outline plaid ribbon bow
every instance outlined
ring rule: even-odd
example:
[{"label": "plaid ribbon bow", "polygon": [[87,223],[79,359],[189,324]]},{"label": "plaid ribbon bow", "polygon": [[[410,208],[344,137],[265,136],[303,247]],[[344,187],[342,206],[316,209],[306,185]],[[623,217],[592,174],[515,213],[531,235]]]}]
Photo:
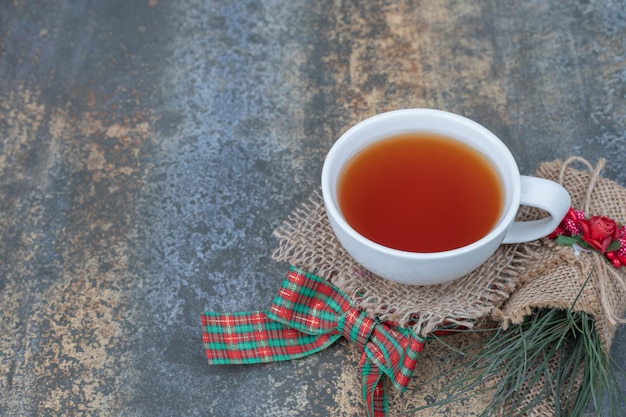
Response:
[{"label": "plaid ribbon bow", "polygon": [[425,339],[416,336],[410,329],[397,327],[371,319],[365,312],[355,307],[349,297],[332,284],[313,275],[292,267],[269,311],[222,313],[206,312],[202,314],[203,340],[209,364],[252,364],[300,358],[324,349],[343,336],[357,344],[363,352],[360,362],[362,378],[362,390],[369,417],[384,417],[388,410],[388,402],[384,390],[382,376],[387,375],[395,387],[401,391],[405,390],[413,373],[417,359],[425,343]]}]

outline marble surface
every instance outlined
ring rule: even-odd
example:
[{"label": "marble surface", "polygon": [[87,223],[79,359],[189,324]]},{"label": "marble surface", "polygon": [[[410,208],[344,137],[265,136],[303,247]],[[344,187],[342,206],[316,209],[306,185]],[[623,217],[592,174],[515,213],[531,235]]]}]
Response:
[{"label": "marble surface", "polygon": [[[268,307],[288,267],[270,259],[278,243],[272,232],[317,188],[324,156],[335,139],[354,123],[382,111],[410,107],[432,107],[463,114],[490,128],[511,148],[523,174],[532,174],[540,162],[577,155],[594,162],[602,156],[608,160],[603,175],[626,186],[626,1],[351,1],[98,0],[0,1],[0,415],[15,416],[327,416],[362,416],[357,350],[344,342],[303,360],[265,365],[208,367],[200,333],[200,312],[254,310]],[[613,356],[626,368],[626,330],[621,326],[613,346]],[[393,398],[396,413],[407,403],[415,392]]]}]

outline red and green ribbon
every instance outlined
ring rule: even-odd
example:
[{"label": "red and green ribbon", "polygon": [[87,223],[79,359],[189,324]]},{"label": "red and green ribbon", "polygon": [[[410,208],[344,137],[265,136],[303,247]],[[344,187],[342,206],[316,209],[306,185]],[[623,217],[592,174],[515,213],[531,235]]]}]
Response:
[{"label": "red and green ribbon", "polygon": [[203,340],[209,364],[249,364],[296,359],[315,353],[329,346],[342,336],[357,344],[363,352],[360,362],[362,381],[362,390],[369,417],[384,417],[388,410],[388,403],[383,384],[383,374],[387,376],[397,389],[404,391],[407,387],[426,339],[416,336],[411,329],[398,327],[389,322],[380,322],[369,317],[366,312],[356,307],[351,299],[333,284],[314,275],[292,267],[268,311],[225,313],[206,312],[202,314]]}]

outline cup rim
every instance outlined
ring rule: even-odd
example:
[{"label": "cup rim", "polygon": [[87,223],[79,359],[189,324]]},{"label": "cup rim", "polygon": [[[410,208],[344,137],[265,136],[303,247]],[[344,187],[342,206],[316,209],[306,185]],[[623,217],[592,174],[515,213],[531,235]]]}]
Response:
[{"label": "cup rim", "polygon": [[[325,159],[322,170],[321,181],[322,195],[327,215],[333,220],[335,224],[359,243],[379,252],[399,258],[412,259],[416,260],[423,259],[431,260],[448,258],[468,252],[480,247],[505,234],[508,229],[513,222],[520,204],[521,184],[519,169],[515,160],[507,146],[494,134],[484,126],[464,116],[442,110],[426,108],[410,108],[389,111],[372,116],[357,123],[343,133],[331,147]],[[466,126],[471,129],[477,131],[494,145],[498,147],[502,157],[506,159],[506,165],[512,175],[510,187],[511,198],[507,208],[505,207],[498,223],[483,237],[465,246],[444,251],[432,252],[412,252],[388,247],[373,241],[360,234],[347,222],[341,213],[335,197],[332,192],[333,188],[331,173],[331,165],[341,162],[342,168],[346,161],[337,162],[344,143],[350,140],[355,133],[367,128],[372,124],[388,118],[413,116],[417,115],[424,116],[433,116]]]}]

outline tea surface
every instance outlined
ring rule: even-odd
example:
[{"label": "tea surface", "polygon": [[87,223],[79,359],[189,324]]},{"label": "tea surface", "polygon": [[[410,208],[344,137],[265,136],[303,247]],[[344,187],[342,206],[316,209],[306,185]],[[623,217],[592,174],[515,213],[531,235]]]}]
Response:
[{"label": "tea surface", "polygon": [[391,248],[413,252],[440,252],[465,246],[485,236],[496,224],[503,207],[503,193],[501,183],[495,170],[483,155],[466,145],[446,137],[428,133],[412,133],[389,138],[367,147],[350,160],[344,169],[338,183],[338,199],[340,209],[348,223],[358,232],[373,241]]}]

